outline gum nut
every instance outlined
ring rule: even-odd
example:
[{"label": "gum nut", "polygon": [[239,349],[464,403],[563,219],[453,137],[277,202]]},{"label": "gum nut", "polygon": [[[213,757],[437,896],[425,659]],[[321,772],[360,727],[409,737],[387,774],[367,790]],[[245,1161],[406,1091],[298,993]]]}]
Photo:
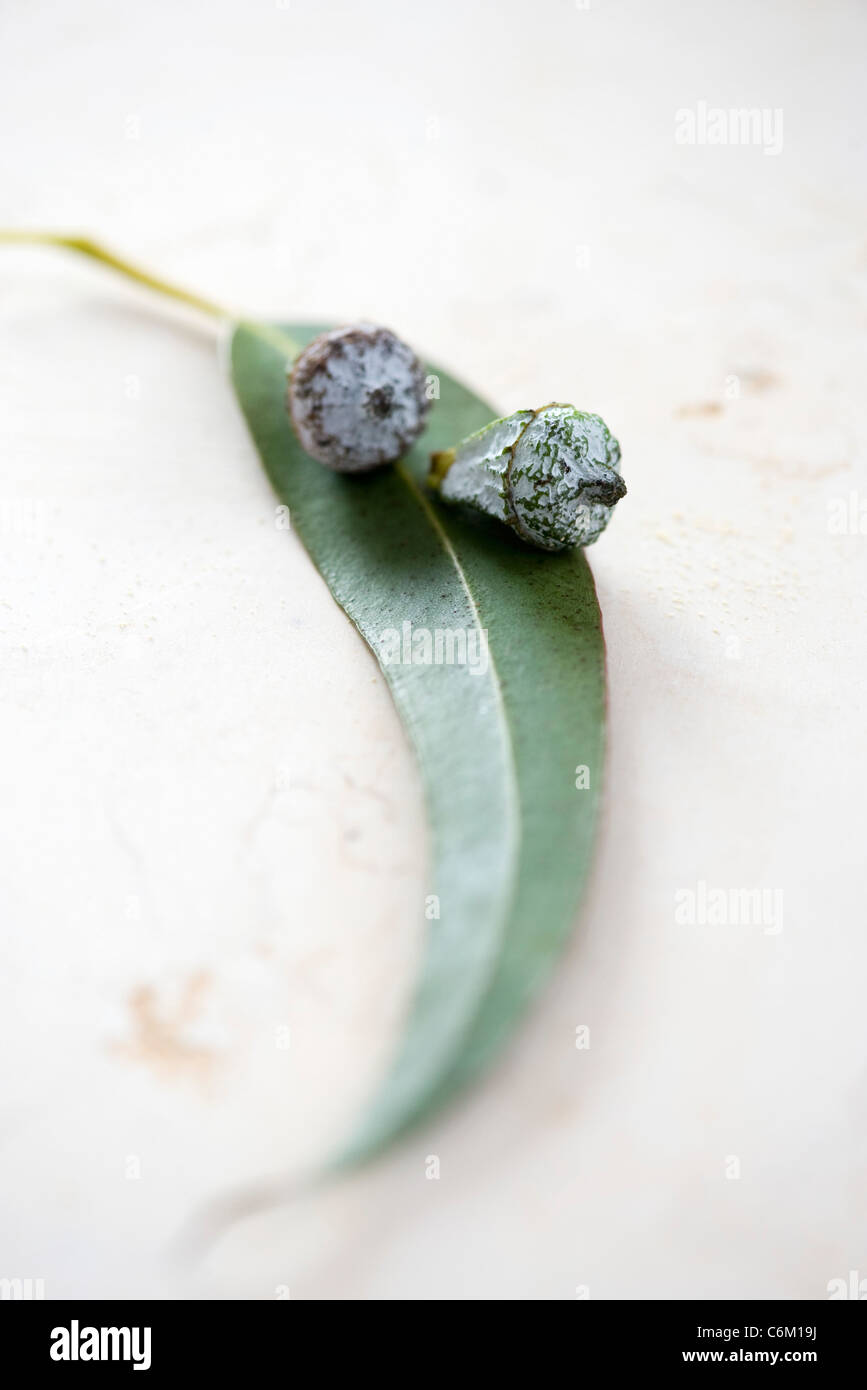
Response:
[{"label": "gum nut", "polygon": [[626,486],[619,473],[620,447],[599,415],[579,411],[569,405],[551,405],[538,412],[525,428],[514,446],[509,488],[515,513],[515,528],[532,543],[544,549],[557,550],[592,544],[608,524],[615,505],[626,493]]},{"label": "gum nut", "polygon": [[544,550],[556,551],[593,543],[607,525],[617,501],[627,492],[620,474],[620,447],[600,417],[565,404],[551,404],[539,410],[523,410],[492,422],[452,448],[433,455],[428,481],[444,501],[465,505],[505,523],[526,542]]},{"label": "gum nut", "polygon": [[318,335],[299,355],[289,371],[287,405],[298,439],[307,453],[327,467],[342,472],[361,472],[399,459],[405,455],[423,429],[430,401],[426,398],[424,369],[412,349],[388,329],[376,325],[354,324]]}]

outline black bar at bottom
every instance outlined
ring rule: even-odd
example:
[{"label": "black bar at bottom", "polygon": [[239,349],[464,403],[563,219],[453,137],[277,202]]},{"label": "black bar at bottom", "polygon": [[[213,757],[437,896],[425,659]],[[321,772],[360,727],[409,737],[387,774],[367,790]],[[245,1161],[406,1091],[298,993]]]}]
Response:
[{"label": "black bar at bottom", "polygon": [[[57,1376],[137,1373],[155,1378],[186,1372],[217,1379],[275,1362],[292,1375],[293,1348],[303,1355],[296,1368],[303,1373],[308,1359],[298,1338],[317,1324],[305,1300],[278,1299],[270,1302],[116,1301],[0,1301],[0,1374],[11,1370],[48,1372]],[[577,1299],[558,1328],[578,1337],[572,1348],[576,1368],[596,1363],[603,1369],[660,1371],[720,1366],[729,1370],[760,1368],[789,1370],[797,1366],[836,1372],[861,1363],[866,1325],[863,1307],[834,1302],[669,1302],[603,1302]],[[454,1374],[457,1351],[441,1323],[435,1336],[427,1323],[422,1361],[428,1376],[439,1358],[446,1374]],[[404,1323],[391,1369],[400,1375],[399,1363],[413,1344]],[[332,1333],[323,1346],[329,1367],[337,1349],[348,1344]],[[352,1355],[358,1358],[359,1346],[352,1342]],[[364,1372],[363,1355],[355,1371]],[[411,1363],[403,1373],[416,1374]],[[378,1360],[388,1354],[381,1345]]]}]

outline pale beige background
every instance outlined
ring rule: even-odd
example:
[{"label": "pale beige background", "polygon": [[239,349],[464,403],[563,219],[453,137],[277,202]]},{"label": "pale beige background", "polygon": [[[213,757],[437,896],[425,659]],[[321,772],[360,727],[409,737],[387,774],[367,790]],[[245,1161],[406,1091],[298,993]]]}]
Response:
[{"label": "pale beige background", "polygon": [[[425,835],[415,770],[381,678],[294,538],[274,528],[274,505],[205,328],[71,258],[5,249],[0,257],[2,968],[0,972],[0,1276],[44,1278],[46,1294],[386,1299],[770,1296],[824,1298],[828,1280],[867,1269],[865,1228],[864,603],[867,534],[829,534],[829,502],[865,497],[865,9],[855,4],[595,0],[419,5],[257,0],[35,3],[0,14],[0,221],[90,231],[193,287],[266,316],[376,317],[510,409],[559,398],[602,412],[621,439],[630,494],[593,556],[610,651],[610,762],[604,823],[589,901],[555,980],[491,1079],[369,1171],[311,1202],[247,1207],[331,1148],[386,1063],[422,947]],[[699,883],[783,890],[784,930],[676,925],[675,894]],[[698,104],[783,109],[783,150],[677,145],[674,112]],[[190,1222],[206,1243],[180,1261],[173,1252]],[[577,1026],[590,1026],[591,1049],[575,1050]]]}]

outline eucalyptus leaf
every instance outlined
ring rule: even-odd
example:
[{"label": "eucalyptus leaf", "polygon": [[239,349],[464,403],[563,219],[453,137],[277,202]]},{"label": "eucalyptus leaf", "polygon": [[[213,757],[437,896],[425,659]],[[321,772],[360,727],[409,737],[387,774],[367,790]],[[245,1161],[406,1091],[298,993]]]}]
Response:
[{"label": "eucalyptus leaf", "polygon": [[[378,658],[419,762],[431,834],[430,892],[439,901],[439,917],[429,920],[422,972],[393,1064],[336,1162],[340,1165],[365,1160],[476,1076],[507,1040],[523,1010],[543,984],[574,921],[588,872],[602,775],[605,700],[603,635],[592,575],[582,550],[550,555],[529,550],[501,528],[442,507],[424,488],[430,452],[448,448],[491,420],[498,412],[444,372],[434,368],[440,391],[425,435],[401,465],[354,477],[327,471],[302,451],[284,409],[286,353],[280,350],[280,329],[240,325],[231,340],[231,370],[235,389],[267,473],[297,533],[336,599]],[[475,633],[477,661],[422,664],[386,659],[386,634],[402,633],[409,631]],[[307,343],[323,327],[294,324],[284,332]]]}]

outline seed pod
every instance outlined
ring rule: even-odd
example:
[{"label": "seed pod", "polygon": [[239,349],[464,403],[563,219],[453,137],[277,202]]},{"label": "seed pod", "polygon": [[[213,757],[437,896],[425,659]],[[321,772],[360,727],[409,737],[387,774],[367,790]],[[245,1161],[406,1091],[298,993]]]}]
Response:
[{"label": "seed pod", "polygon": [[329,468],[344,472],[364,471],[403,457],[423,429],[430,402],[426,397],[424,369],[412,350],[389,330],[375,325],[355,324],[318,335],[299,355],[290,369],[286,404],[300,442],[307,453]]},{"label": "seed pod", "polygon": [[428,481],[446,501],[464,504],[508,524],[524,540],[541,549],[555,551],[592,544],[606,526],[616,503],[628,490],[619,472],[621,447],[598,415],[582,412],[570,405],[553,403],[537,411],[525,410],[494,421],[449,450],[433,454]]}]

